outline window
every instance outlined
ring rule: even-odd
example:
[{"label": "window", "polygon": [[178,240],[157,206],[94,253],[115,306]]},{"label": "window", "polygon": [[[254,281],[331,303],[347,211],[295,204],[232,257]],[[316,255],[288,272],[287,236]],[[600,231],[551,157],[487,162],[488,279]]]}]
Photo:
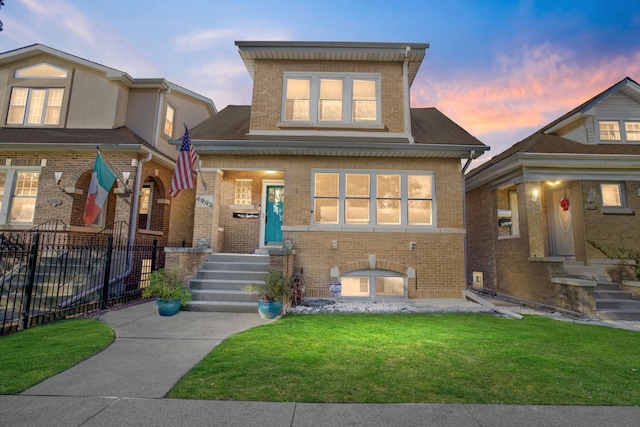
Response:
[{"label": "window", "polygon": [[7,119],[7,124],[36,125],[59,125],[60,118],[64,89],[48,88],[19,88],[17,87],[12,89],[8,114]]},{"label": "window", "polygon": [[63,78],[67,78],[67,70],[65,69],[54,66],[47,63],[40,63],[34,65],[22,68],[16,70],[14,74],[15,78],[43,78],[48,79]]},{"label": "window", "polygon": [[[142,187],[140,194],[139,207],[138,228],[142,229],[151,230],[151,217],[153,197],[153,182],[145,182]],[[103,209],[104,212],[107,209]]]},{"label": "window", "polygon": [[284,83],[285,87],[284,92],[285,96],[283,108],[283,117],[285,122],[306,122],[314,124],[325,124],[340,125],[358,123],[380,123],[380,101],[379,76],[374,74],[358,75],[290,75],[285,76]]},{"label": "window", "polygon": [[168,104],[167,103],[166,109],[164,125],[164,134],[171,138],[173,136],[174,122],[175,112],[175,108]]},{"label": "window", "polygon": [[235,183],[234,200],[234,205],[243,205],[252,206],[252,179],[236,179]]},{"label": "window", "polygon": [[32,224],[34,218],[39,178],[39,172],[10,169],[0,171],[0,224]]},{"label": "window", "polygon": [[433,175],[429,173],[413,172],[378,172],[346,171],[313,172],[313,223],[318,224],[350,225],[405,226],[433,226]]},{"label": "window", "polygon": [[623,121],[624,126],[621,127],[621,121],[599,121],[600,135],[600,141],[640,141],[640,121]]},{"label": "window", "polygon": [[399,274],[394,272],[383,270],[362,270],[350,273],[340,278],[342,286],[341,296],[346,297],[405,297],[405,278]]},{"label": "window", "polygon": [[623,207],[623,198],[622,185],[618,183],[614,183],[612,184],[601,184],[602,200],[603,207]]},{"label": "window", "polygon": [[625,122],[625,129],[626,139],[629,141],[640,141],[640,122]]},{"label": "window", "polygon": [[509,206],[511,213],[511,221],[510,232],[511,236],[519,236],[519,219],[518,204],[517,191],[509,191],[508,195],[509,201]]}]

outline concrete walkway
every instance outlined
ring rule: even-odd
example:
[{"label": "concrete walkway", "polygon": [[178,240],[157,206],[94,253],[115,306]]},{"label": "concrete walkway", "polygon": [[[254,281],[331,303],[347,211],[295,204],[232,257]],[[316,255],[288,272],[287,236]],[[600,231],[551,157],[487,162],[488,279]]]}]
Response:
[{"label": "concrete walkway", "polygon": [[19,395],[0,395],[0,425],[23,426],[249,426],[472,426],[636,426],[640,417],[640,407],[581,407],[559,406],[438,404],[324,404],[186,400],[163,398],[178,380],[225,338],[237,332],[269,322],[254,314],[182,312],[170,318],[158,316],[153,302],[107,312],[101,319],[113,327],[116,333],[116,341],[100,353],[74,367],[39,384]]}]

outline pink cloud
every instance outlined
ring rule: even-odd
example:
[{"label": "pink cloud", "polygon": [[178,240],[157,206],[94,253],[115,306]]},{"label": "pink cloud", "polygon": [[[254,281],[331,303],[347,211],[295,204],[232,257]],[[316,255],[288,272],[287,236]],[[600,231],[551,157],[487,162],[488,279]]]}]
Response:
[{"label": "pink cloud", "polygon": [[640,51],[623,56],[603,58],[586,62],[571,52],[559,49],[552,45],[547,44],[521,51],[516,55],[499,57],[490,71],[470,70],[435,81],[431,76],[419,75],[412,88],[412,106],[435,106],[468,131],[483,140],[481,136],[503,132],[512,134],[519,129],[539,128],[584,102],[627,76],[640,78]]}]

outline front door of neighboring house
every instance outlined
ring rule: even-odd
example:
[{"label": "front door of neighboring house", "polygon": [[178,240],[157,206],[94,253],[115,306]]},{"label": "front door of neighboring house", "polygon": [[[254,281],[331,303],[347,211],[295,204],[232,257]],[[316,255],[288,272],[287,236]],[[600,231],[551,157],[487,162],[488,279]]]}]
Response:
[{"label": "front door of neighboring house", "polygon": [[574,236],[573,229],[572,211],[573,207],[571,203],[571,199],[569,189],[553,190],[550,193],[550,200],[551,206],[549,210],[551,217],[550,221],[551,225],[551,238],[553,254],[551,255],[560,256],[571,257],[575,256]]},{"label": "front door of neighboring house", "polygon": [[263,228],[264,232],[260,234],[263,235],[261,246],[280,246],[282,243],[282,229],[283,219],[284,197],[284,185],[280,184],[271,184],[267,183],[264,187],[265,198],[263,219],[264,223]]}]

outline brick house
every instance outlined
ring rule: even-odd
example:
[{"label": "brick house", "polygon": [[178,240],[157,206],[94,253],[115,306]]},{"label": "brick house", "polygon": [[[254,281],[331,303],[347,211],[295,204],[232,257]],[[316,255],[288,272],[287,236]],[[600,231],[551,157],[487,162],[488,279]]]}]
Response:
[{"label": "brick house", "polygon": [[[0,155],[0,230],[7,232],[27,230],[51,220],[60,220],[61,231],[79,235],[91,235],[114,223],[125,224],[123,231],[131,240],[145,237],[158,239],[162,245],[170,241],[191,243],[192,223],[181,221],[171,222],[171,217],[192,216],[195,190],[186,191],[181,200],[172,201],[168,193],[177,155],[176,149],[167,142],[180,137],[184,133],[183,123],[193,127],[217,112],[211,100],[160,78],[133,78],[124,72],[41,45],[35,44],[0,54]],[[105,208],[92,227],[84,224],[83,215],[87,192],[96,154],[96,147],[100,148],[106,161],[118,178],[110,192]]]},{"label": "brick house", "polygon": [[330,297],[330,282],[341,281],[343,297],[462,298],[465,287],[464,272],[463,165],[489,148],[434,108],[410,108],[410,89],[429,44],[324,42],[258,42],[242,41],[235,44],[253,80],[252,106],[231,105],[191,130],[192,143],[200,157],[201,169],[197,190],[193,242],[207,241],[214,253],[271,254],[293,253],[291,271],[303,272],[307,283],[306,297]]},{"label": "brick house", "polygon": [[[637,214],[640,210],[640,85],[627,77],[470,172],[466,176],[467,248],[467,281],[477,288],[586,315],[598,315],[598,281],[624,282],[630,275],[589,244],[590,240],[606,246],[640,248],[640,231]],[[626,290],[638,294],[637,289],[629,285]]]}]

